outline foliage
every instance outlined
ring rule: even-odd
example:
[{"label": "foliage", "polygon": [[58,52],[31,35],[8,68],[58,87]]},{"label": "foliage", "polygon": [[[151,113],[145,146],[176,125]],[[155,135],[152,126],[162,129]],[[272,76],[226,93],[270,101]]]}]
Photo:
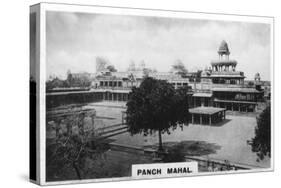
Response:
[{"label": "foliage", "polygon": [[68,87],[89,87],[91,84],[91,79],[88,73],[81,73],[73,74],[69,73],[67,77],[67,78],[66,82]]},{"label": "foliage", "polygon": [[253,81],[249,81],[248,84],[248,86],[254,86],[255,85]]},{"label": "foliage", "polygon": [[257,125],[255,129],[255,136],[251,141],[252,151],[257,153],[258,159],[259,160],[263,160],[265,156],[271,156],[271,110],[270,106],[271,105],[267,106],[257,119]]},{"label": "foliage", "polygon": [[64,88],[79,87],[83,88],[88,87],[90,86],[92,81],[88,73],[82,73],[74,74],[69,71],[67,71],[67,76],[66,80],[61,79],[57,77],[50,79],[46,82],[46,89],[49,90],[56,88]]},{"label": "foliage", "polygon": [[107,68],[110,72],[117,72],[117,69],[112,65],[108,65]]},{"label": "foliage", "polygon": [[187,88],[182,88],[178,90],[175,90],[172,84],[167,83],[167,81],[162,80],[158,80],[150,77],[146,77],[138,88],[134,87],[133,86],[132,91],[129,95],[129,99],[127,103],[127,123],[131,134],[135,134],[142,133],[145,135],[152,134],[158,131],[159,135],[159,149],[163,148],[162,147],[162,141],[161,134],[166,132],[166,133],[170,134],[170,128],[175,129],[179,126],[182,127],[183,125],[188,123],[188,111]]},{"label": "foliage", "polygon": [[188,72],[181,60],[177,60],[174,64],[173,66],[172,64],[172,71],[176,73],[177,74],[182,75],[180,76],[185,76]]},{"label": "foliage", "polygon": [[145,68],[141,71],[143,71],[144,77],[148,77],[149,75],[149,74],[157,72],[154,68],[154,70],[150,68]]},{"label": "foliage", "polygon": [[[98,158],[108,149],[105,144],[94,141],[93,140],[94,135],[90,132],[85,132],[83,125],[83,119],[77,116],[77,117],[66,118],[64,121],[68,126],[68,131],[63,133],[60,132],[61,128],[57,127],[55,128],[58,133],[55,138],[51,141],[47,139],[46,156],[46,161],[47,171],[46,178],[49,180],[62,180],[69,179],[69,172],[73,172],[77,176],[70,179],[83,179],[87,177],[92,170],[89,170],[87,160],[95,160]],[[78,127],[79,129],[78,133],[74,133],[71,131],[74,124],[78,123]],[[75,119],[79,119],[77,123]]]},{"label": "foliage", "polygon": [[48,90],[56,88],[64,88],[69,87],[69,86],[65,80],[60,79],[56,77],[51,80],[48,80],[46,83],[46,90]]}]

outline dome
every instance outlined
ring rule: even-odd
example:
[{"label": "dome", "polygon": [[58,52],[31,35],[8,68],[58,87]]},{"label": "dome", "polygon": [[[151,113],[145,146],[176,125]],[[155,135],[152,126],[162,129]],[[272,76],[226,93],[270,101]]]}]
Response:
[{"label": "dome", "polygon": [[256,82],[257,80],[260,81],[261,79],[260,74],[258,73],[256,73],[254,78]]},{"label": "dome", "polygon": [[220,55],[226,54],[224,55],[229,55],[230,53],[228,46],[228,45],[225,40],[223,40],[220,45],[218,52]]}]

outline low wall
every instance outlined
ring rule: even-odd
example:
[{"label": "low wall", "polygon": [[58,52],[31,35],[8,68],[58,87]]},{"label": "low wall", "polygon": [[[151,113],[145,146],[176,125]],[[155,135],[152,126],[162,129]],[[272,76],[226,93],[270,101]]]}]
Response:
[{"label": "low wall", "polygon": [[102,93],[98,92],[66,92],[62,93],[57,93],[47,94],[46,97],[46,108],[52,108],[57,107],[62,105],[77,104],[87,103],[94,102],[98,102],[103,100],[102,97]]}]

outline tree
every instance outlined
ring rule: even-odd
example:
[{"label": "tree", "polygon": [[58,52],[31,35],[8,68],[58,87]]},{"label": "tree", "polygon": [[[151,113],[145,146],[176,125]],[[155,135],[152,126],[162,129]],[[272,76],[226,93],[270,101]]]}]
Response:
[{"label": "tree", "polygon": [[[54,126],[47,126],[51,129],[54,129],[56,133],[54,138],[47,140],[46,145],[46,167],[47,165],[46,178],[49,180],[59,180],[63,179],[65,180],[64,176],[68,176],[68,173],[72,171],[76,174],[76,179],[84,179],[88,177],[92,177],[93,175],[91,172],[93,169],[88,170],[89,166],[88,160],[94,161],[103,155],[104,152],[108,149],[108,145],[98,140],[96,135],[94,131],[86,131],[84,128],[84,123],[85,113],[77,113],[70,116],[64,117],[63,119],[51,120],[57,122]],[[60,124],[61,120],[66,126],[67,131],[63,129]],[[73,131],[74,126],[77,126],[78,131]]]},{"label": "tree", "polygon": [[251,87],[255,85],[253,81],[249,81],[248,83],[248,87],[249,86]]},{"label": "tree", "polygon": [[257,125],[255,129],[255,136],[251,141],[252,151],[257,153],[258,159],[259,160],[263,160],[265,156],[271,156],[271,109],[269,104],[259,116],[257,119]]},{"label": "tree", "polygon": [[158,132],[159,140],[159,151],[163,151],[162,142],[162,134],[165,133],[171,134],[169,129],[175,129],[179,126],[182,127],[183,125],[188,123],[188,113],[187,94],[186,89],[175,90],[172,84],[166,83],[168,82],[163,80],[159,80],[149,77],[145,77],[139,88],[133,87],[132,91],[129,95],[129,99],[127,103],[127,122],[130,134],[137,134],[142,133],[146,136],[153,133]]},{"label": "tree", "polygon": [[185,76],[188,72],[181,60],[175,60],[177,61],[173,64],[175,65],[172,65],[172,71],[176,73],[177,74],[182,75],[180,76]]},{"label": "tree", "polygon": [[67,77],[66,82],[69,88],[70,87],[71,87],[73,81],[73,77],[71,72],[69,69],[67,72]]},{"label": "tree", "polygon": [[55,88],[62,88],[67,87],[67,85],[66,81],[61,79],[57,77],[56,77],[51,80],[46,81],[46,90],[51,90]]},{"label": "tree", "polygon": [[105,70],[107,64],[108,66],[109,62],[106,58],[102,57],[96,57],[96,72],[101,72]]},{"label": "tree", "polygon": [[112,65],[108,65],[107,68],[110,72],[117,72],[117,69]]},{"label": "tree", "polygon": [[144,77],[148,77],[150,75],[148,74],[154,73],[157,71],[150,68],[145,68],[141,71],[143,71]]}]

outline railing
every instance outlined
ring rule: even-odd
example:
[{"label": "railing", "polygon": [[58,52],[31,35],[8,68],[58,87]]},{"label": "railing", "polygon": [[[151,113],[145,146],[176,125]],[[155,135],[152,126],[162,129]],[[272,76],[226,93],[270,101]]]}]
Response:
[{"label": "railing", "polygon": [[235,72],[229,71],[214,71],[213,70],[212,75],[235,75],[244,76],[244,73],[239,71],[233,71]]},{"label": "railing", "polygon": [[221,83],[212,83],[212,87],[215,88],[219,88],[223,87],[226,88],[224,87],[233,88],[255,88],[255,86],[250,86],[243,84],[235,84]]},{"label": "railing", "polygon": [[[206,169],[203,171],[217,171],[238,170],[248,170],[252,169],[261,168],[262,167],[238,163],[231,162],[227,160],[220,160],[216,159],[206,158],[195,156],[185,156],[185,160],[188,161],[194,161],[198,162],[198,167],[202,169]],[[159,153],[159,151],[155,149],[149,148],[144,148],[139,146],[135,146],[123,144],[115,143],[110,143],[110,145],[111,149],[124,151],[142,154],[147,155],[153,157],[160,155],[159,156],[163,155],[163,153]],[[160,161],[161,163],[161,159],[160,157]]]},{"label": "railing", "polygon": [[94,88],[95,89],[103,89],[118,90],[131,90],[132,87],[120,87],[106,86],[99,86]]},{"label": "railing", "polygon": [[248,170],[253,169],[262,168],[262,167],[245,164],[232,162],[227,160],[222,160],[207,158],[200,157],[194,156],[186,156],[185,158],[186,160],[197,161],[199,167],[202,167],[207,169],[207,171],[215,171],[234,170]]}]

